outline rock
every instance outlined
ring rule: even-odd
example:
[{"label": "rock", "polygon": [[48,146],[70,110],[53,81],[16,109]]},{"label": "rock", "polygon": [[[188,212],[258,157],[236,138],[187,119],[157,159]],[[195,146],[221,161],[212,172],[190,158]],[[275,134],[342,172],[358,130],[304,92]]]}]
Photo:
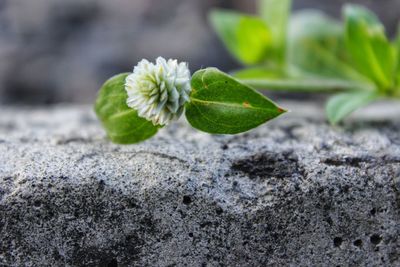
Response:
[{"label": "rock", "polygon": [[298,104],[289,102],[281,105],[296,111],[247,133],[235,136],[213,136],[194,131],[182,120],[164,129],[153,139],[138,145],[124,146],[114,145],[107,141],[89,106],[55,106],[48,108],[3,107],[0,119],[0,266],[328,266],[400,266],[400,123],[398,103],[380,103],[363,110],[347,121],[342,128],[329,126],[323,117],[322,109],[314,104],[306,102]]}]

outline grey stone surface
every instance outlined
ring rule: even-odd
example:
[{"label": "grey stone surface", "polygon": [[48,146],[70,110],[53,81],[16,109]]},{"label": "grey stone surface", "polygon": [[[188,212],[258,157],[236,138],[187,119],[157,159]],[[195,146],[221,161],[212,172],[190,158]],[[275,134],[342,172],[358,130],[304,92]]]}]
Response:
[{"label": "grey stone surface", "polygon": [[327,126],[321,108],[311,103],[281,103],[286,107],[290,107],[293,112],[251,132],[235,136],[213,136],[194,131],[183,120],[164,129],[153,139],[138,145],[118,146],[107,141],[90,108],[86,106],[59,106],[33,109],[2,106],[0,120],[0,266],[400,266],[400,105],[396,103],[380,103],[359,112],[341,128]]}]

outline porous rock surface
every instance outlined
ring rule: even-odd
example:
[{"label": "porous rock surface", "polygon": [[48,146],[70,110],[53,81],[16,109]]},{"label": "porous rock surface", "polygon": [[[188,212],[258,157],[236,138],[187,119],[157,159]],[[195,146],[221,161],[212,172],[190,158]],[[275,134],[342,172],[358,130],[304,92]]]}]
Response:
[{"label": "porous rock surface", "polygon": [[282,103],[294,111],[248,133],[235,136],[211,136],[191,129],[183,120],[161,130],[155,138],[138,145],[120,146],[107,141],[89,106],[54,106],[50,108],[38,108],[2,107],[0,119],[0,266],[400,266],[400,105],[396,103],[381,103],[359,112],[345,123],[344,127],[331,127],[326,122],[321,108],[311,103]]}]

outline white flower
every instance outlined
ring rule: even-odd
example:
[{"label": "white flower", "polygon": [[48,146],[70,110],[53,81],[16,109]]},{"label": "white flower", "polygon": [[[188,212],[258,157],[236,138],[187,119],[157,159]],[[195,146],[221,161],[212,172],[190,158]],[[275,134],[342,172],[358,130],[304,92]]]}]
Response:
[{"label": "white flower", "polygon": [[163,57],[158,57],[155,65],[145,59],[141,60],[130,75],[126,79],[125,88],[128,94],[127,105],[137,111],[139,116],[151,121],[155,125],[165,125],[174,119],[178,119],[184,110],[184,104],[188,101],[191,90],[190,80],[191,78],[190,72],[186,63],[179,63],[175,60],[169,59],[167,62]]}]

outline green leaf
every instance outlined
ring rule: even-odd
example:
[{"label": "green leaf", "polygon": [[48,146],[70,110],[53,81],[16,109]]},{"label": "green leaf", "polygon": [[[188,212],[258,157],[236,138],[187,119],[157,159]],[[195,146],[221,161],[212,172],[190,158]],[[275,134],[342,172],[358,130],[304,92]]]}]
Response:
[{"label": "green leaf", "polygon": [[292,16],[290,23],[288,47],[288,63],[294,73],[309,74],[334,78],[354,80],[361,81],[365,83],[370,81],[356,70],[349,61],[349,56],[346,52],[345,45],[343,38],[343,31],[341,23],[329,17],[323,13],[318,11],[301,11]]},{"label": "green leaf", "polygon": [[272,36],[272,42],[275,52],[276,60],[283,64],[285,59],[286,42],[288,29],[288,21],[291,9],[292,0],[258,0],[258,8],[261,18],[265,21],[266,25],[270,28]]},{"label": "green leaf", "polygon": [[399,23],[397,32],[397,36],[395,41],[395,45],[397,53],[397,70],[396,77],[398,93],[400,96],[400,23]]},{"label": "green leaf", "polygon": [[339,94],[332,97],[328,102],[326,108],[327,115],[329,120],[333,125],[339,122],[354,111],[362,107],[379,98],[379,95],[375,92],[365,92],[359,91],[357,92],[352,92]]},{"label": "green leaf", "polygon": [[236,12],[224,10],[213,10],[210,14],[209,18],[212,26],[231,54],[242,63],[250,65],[259,63],[264,61],[271,50],[271,32],[264,22],[264,21],[259,18],[241,14]]},{"label": "green leaf", "polygon": [[209,68],[198,71],[192,76],[192,92],[190,100],[186,107],[186,118],[193,127],[205,132],[216,134],[234,134],[244,132],[256,127],[282,114],[286,111],[278,106],[267,98],[251,88],[242,84],[230,76],[214,68]]},{"label": "green leaf", "polygon": [[346,5],[344,12],[346,23],[345,29],[346,43],[347,48],[355,65],[359,71],[377,83],[381,88],[388,88],[393,86],[393,77],[396,66],[396,61],[395,52],[392,46],[386,37],[384,27],[373,13],[363,7],[355,5]]},{"label": "green leaf", "polygon": [[263,67],[256,67],[254,68],[249,68],[237,71],[233,73],[233,76],[238,79],[243,83],[249,86],[259,89],[288,91],[299,92],[333,92],[353,90],[375,90],[374,86],[368,83],[363,83],[354,81],[339,79],[329,78],[318,76],[295,76],[287,74],[285,71],[278,69],[270,69]]},{"label": "green leaf", "polygon": [[115,76],[106,81],[100,90],[95,105],[95,111],[97,115],[112,142],[122,144],[133,144],[147,139],[156,134],[158,128],[144,118],[139,117],[134,109],[128,107],[126,103],[127,97],[125,89],[125,80],[129,73],[124,73]]},{"label": "green leaf", "polygon": [[289,78],[289,77],[286,73],[286,69],[276,68],[270,68],[262,66],[258,66],[256,67],[251,67],[245,68],[238,70],[232,72],[231,75],[236,78],[240,80],[255,79],[282,79]]}]

